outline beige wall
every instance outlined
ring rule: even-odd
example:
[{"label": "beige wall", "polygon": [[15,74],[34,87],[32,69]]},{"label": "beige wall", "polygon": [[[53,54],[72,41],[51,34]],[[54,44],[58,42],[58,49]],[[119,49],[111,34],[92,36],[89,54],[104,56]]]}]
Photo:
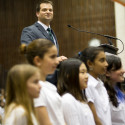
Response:
[{"label": "beige wall", "polygon": [[[125,6],[124,6],[120,4],[115,2],[114,4],[115,10],[115,17],[116,31],[116,37],[122,40],[124,44],[125,47]],[[123,52],[118,55],[121,57],[123,65],[124,70],[125,68],[125,49]],[[121,42],[119,41],[117,41],[117,46],[119,49],[119,53],[121,51],[123,47]]]}]

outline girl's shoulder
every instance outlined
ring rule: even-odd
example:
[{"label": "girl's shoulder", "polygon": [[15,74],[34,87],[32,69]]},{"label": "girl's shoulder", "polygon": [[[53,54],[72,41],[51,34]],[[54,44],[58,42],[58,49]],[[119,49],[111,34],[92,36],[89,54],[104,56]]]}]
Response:
[{"label": "girl's shoulder", "polygon": [[16,106],[14,110],[16,111],[14,112],[19,112],[21,114],[25,114],[26,112],[26,111],[22,105],[18,105],[20,106]]},{"label": "girl's shoulder", "polygon": [[62,96],[62,100],[66,102],[70,102],[71,103],[76,101],[75,97],[70,94],[71,93],[67,93]]},{"label": "girl's shoulder", "polygon": [[48,89],[53,91],[57,91],[57,90],[56,86],[51,83],[47,81],[39,81],[39,82],[43,89]]},{"label": "girl's shoulder", "polygon": [[12,115],[16,113],[19,113],[16,115],[24,115],[26,112],[23,106],[21,105],[17,105],[14,103],[10,104],[10,105],[7,110],[7,115],[11,114]]},{"label": "girl's shoulder", "polygon": [[21,122],[26,123],[27,119],[26,121],[26,111],[23,106],[19,105],[18,106],[14,104],[10,104],[10,105],[7,110],[4,118],[4,123],[7,124],[9,123],[11,125],[16,123],[14,122],[19,123],[23,123]]}]

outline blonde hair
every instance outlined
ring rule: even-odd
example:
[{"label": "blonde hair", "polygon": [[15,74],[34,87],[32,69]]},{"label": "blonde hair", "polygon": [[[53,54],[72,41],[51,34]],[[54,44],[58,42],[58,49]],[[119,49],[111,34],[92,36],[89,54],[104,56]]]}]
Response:
[{"label": "blonde hair", "polygon": [[12,104],[14,103],[15,104],[14,108],[18,106],[23,106],[23,108],[24,108],[26,112],[27,122],[28,125],[33,125],[32,119],[31,117],[31,113],[34,113],[33,102],[33,100],[31,100],[27,91],[27,87],[26,84],[28,79],[37,72],[40,70],[36,67],[28,64],[19,64],[21,65],[16,65],[10,69],[10,71],[8,73],[6,87],[7,96],[6,100],[5,111],[5,117],[6,119],[6,115],[8,111],[8,107]]}]

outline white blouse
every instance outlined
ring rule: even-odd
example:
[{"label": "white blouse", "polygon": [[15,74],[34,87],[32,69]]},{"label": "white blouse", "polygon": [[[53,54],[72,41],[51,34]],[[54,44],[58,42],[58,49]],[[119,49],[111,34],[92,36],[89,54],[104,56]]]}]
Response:
[{"label": "white blouse", "polygon": [[67,93],[68,94],[64,94],[62,97],[63,105],[63,110],[64,116],[66,123],[66,125],[95,125],[95,121],[94,120],[93,115],[87,103],[82,103],[74,98],[71,94]]},{"label": "white blouse", "polygon": [[109,98],[106,90],[104,86],[102,81],[100,79],[96,79],[92,76],[89,73],[88,83],[88,87],[86,89],[86,93],[88,101],[89,102],[90,102],[94,103],[95,109],[96,107],[96,112],[98,116],[101,121],[102,125],[112,125],[111,120],[111,114],[110,109]]},{"label": "white blouse", "polygon": [[62,101],[61,97],[57,92],[57,88],[52,84],[47,81],[43,82],[44,81],[40,81],[40,85],[42,86],[39,97],[35,99],[34,98],[34,103],[35,107],[39,107],[43,106],[47,108],[48,113],[50,120],[51,121],[53,125],[65,125],[62,106]]},{"label": "white blouse", "polygon": [[[3,123],[4,121],[3,125],[28,125],[27,122],[26,114],[25,109],[21,106],[19,106],[15,108],[12,110],[11,110],[13,106],[9,106],[11,107],[8,109],[9,114],[8,112],[7,115],[4,120]],[[33,125],[38,125],[38,123],[33,113],[31,115],[33,123]],[[9,112],[10,111],[12,112]]]},{"label": "white blouse", "polygon": [[118,107],[113,106],[111,102],[110,104],[111,110],[111,113],[112,125],[125,125],[125,102],[120,102]]}]

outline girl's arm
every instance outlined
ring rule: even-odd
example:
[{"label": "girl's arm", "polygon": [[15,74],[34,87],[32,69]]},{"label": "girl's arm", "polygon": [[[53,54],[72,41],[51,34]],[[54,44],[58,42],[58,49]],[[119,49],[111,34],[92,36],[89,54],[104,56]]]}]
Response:
[{"label": "girl's arm", "polygon": [[52,125],[51,121],[50,121],[46,107],[42,106],[40,107],[36,107],[35,109],[37,118],[38,118],[40,125]]},{"label": "girl's arm", "polygon": [[102,125],[101,121],[100,120],[97,115],[95,107],[93,103],[91,102],[88,103],[88,104],[93,114],[96,125]]}]

